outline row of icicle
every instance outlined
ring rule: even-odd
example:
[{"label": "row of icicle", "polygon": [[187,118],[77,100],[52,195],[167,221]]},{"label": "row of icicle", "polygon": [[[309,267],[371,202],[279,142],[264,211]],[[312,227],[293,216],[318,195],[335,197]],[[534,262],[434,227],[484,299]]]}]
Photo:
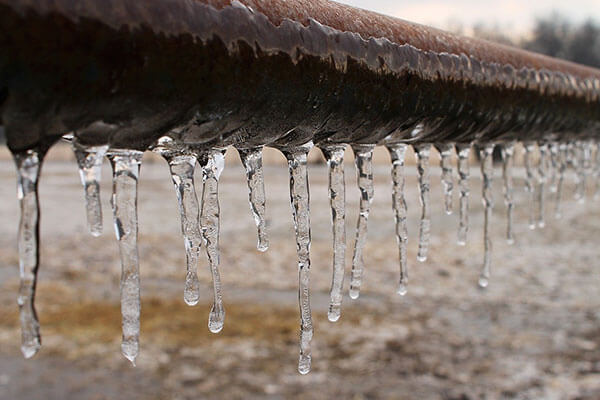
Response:
[{"label": "row of icicle", "polygon": [[[189,306],[199,302],[199,285],[197,270],[200,247],[204,245],[212,276],[214,297],[208,324],[210,331],[216,333],[223,330],[225,315],[222,298],[219,270],[219,219],[218,182],[224,167],[225,148],[196,149],[164,136],[151,148],[168,162],[178,201],[187,262],[184,299]],[[112,208],[116,235],[119,243],[121,262],[122,353],[134,364],[139,351],[140,311],[140,282],[137,240],[137,185],[143,151],[111,149],[107,146],[84,146],[70,134],[66,139],[72,142],[85,192],[88,227],[92,235],[97,236],[102,233],[102,215],[99,184],[103,157],[109,158],[113,173]],[[529,227],[544,226],[546,186],[555,197],[555,217],[561,216],[560,201],[566,167],[571,166],[576,174],[575,197],[581,201],[585,198],[587,180],[592,176],[597,183],[600,173],[600,145],[590,141],[564,143],[560,142],[524,143],[525,153],[526,189],[530,197]],[[39,324],[33,303],[39,262],[39,208],[37,188],[44,152],[32,149],[14,154],[18,175],[18,195],[21,211],[18,239],[20,274],[21,281],[18,299],[22,332],[22,353],[28,358],[33,356],[41,346]],[[290,194],[298,253],[299,299],[301,322],[299,372],[306,375],[311,369],[311,341],[313,334],[309,292],[310,240],[309,194],[307,156],[314,144],[310,142],[302,146],[281,149],[288,161],[290,180]],[[320,147],[327,161],[329,176],[329,192],[333,229],[333,271],[328,319],[333,322],[340,318],[345,268],[346,233],[345,226],[344,144],[331,144]],[[367,238],[367,225],[374,192],[372,165],[374,145],[353,145],[360,198],[360,211],[357,224],[349,291],[351,299],[358,299],[364,270],[363,253]],[[470,144],[435,144],[440,154],[445,213],[452,214],[453,170],[451,163],[453,149],[457,154],[459,212],[458,245],[467,244]],[[404,165],[407,144],[386,144],[392,161],[393,205],[399,254],[399,280],[397,292],[401,295],[407,294],[408,275],[407,246],[408,239]],[[262,165],[262,147],[238,150],[246,171],[250,205],[258,230],[258,250],[266,251],[269,245],[265,220],[265,192]],[[491,273],[492,243],[489,230],[493,205],[492,190],[494,143],[476,146],[480,151],[484,213],[484,261],[479,280],[480,287],[487,287]],[[421,210],[417,259],[422,262],[427,259],[430,230],[430,182],[429,161],[431,144],[414,145],[417,163]],[[506,241],[513,243],[513,192],[512,171],[515,143],[501,143],[500,147],[503,164],[504,199],[507,212]],[[197,163],[202,167],[202,194],[199,202],[194,185],[194,170]],[[536,146],[540,149],[536,163],[533,154]],[[595,197],[600,196],[600,187],[596,187]]]}]

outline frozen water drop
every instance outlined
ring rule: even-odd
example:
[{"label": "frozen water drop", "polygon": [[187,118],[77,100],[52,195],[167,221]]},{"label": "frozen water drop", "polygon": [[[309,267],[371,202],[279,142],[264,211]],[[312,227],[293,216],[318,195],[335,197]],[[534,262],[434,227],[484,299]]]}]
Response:
[{"label": "frozen water drop", "polygon": [[354,249],[352,263],[352,268],[349,295],[352,299],[357,299],[360,293],[360,289],[364,272],[364,259],[363,254],[367,239],[368,227],[368,221],[370,209],[374,194],[372,161],[374,145],[353,145],[352,148],[354,153],[357,176],[357,182],[360,192],[359,217],[358,217]]},{"label": "frozen water drop", "polygon": [[198,159],[202,168],[203,181],[202,202],[200,218],[200,225],[205,244],[205,248],[209,264],[209,268],[212,275],[213,287],[213,304],[210,312],[208,325],[209,329],[212,333],[217,333],[221,331],[224,325],[225,313],[222,298],[222,289],[219,269],[220,257],[219,243],[220,223],[220,207],[218,197],[218,186],[220,176],[224,168],[225,156],[225,149],[212,149],[198,154]]},{"label": "frozen water drop", "polygon": [[21,350],[25,358],[31,358],[37,353],[41,346],[41,338],[39,330],[39,323],[34,303],[38,269],[39,265],[39,212],[38,183],[40,175],[44,152],[38,149],[31,149],[23,152],[13,153],[17,171],[17,195],[20,206],[20,217],[18,233],[18,245],[20,280],[20,284],[17,302],[19,306],[22,339]]},{"label": "frozen water drop", "polygon": [[108,145],[100,146],[84,146],[75,136],[71,141],[78,165],[81,182],[84,187],[88,229],[93,236],[100,236],[103,230],[102,213],[102,209],[100,197],[100,184],[102,164],[103,159],[108,149]]},{"label": "frozen water drop", "polygon": [[327,145],[322,147],[322,151],[327,161],[329,173],[328,187],[332,219],[333,241],[333,269],[328,316],[329,321],[334,322],[340,319],[341,313],[342,295],[345,267],[346,236],[345,225],[345,190],[344,157],[345,145]]},{"label": "frozen water drop", "polygon": [[195,189],[194,178],[194,172],[197,159],[188,147],[175,142],[172,138],[166,136],[159,139],[153,151],[161,155],[168,163],[177,198],[180,213],[181,227],[186,253],[186,276],[184,290],[184,301],[191,306],[198,304],[200,294],[199,283],[197,273],[197,267],[202,239],[199,223],[199,205]]},{"label": "frozen water drop", "polygon": [[533,163],[533,152],[535,148],[535,142],[524,142],[525,152],[524,159],[526,174],[525,186],[529,196],[529,221],[528,223],[529,229],[533,230],[536,226],[535,213],[536,193],[535,188],[535,175]]},{"label": "frozen water drop", "polygon": [[479,282],[480,287],[487,287],[489,282],[491,271],[492,243],[490,232],[490,227],[492,214],[493,204],[492,182],[493,176],[493,154],[494,144],[486,144],[480,148],[482,181],[482,199],[485,211],[484,212],[484,260]]},{"label": "frozen water drop", "polygon": [[262,146],[248,149],[238,149],[239,154],[246,171],[247,183],[249,191],[249,202],[254,218],[258,233],[258,238],[257,249],[263,253],[269,248],[269,241],[266,226],[266,199],[264,183],[264,178],[262,162]]},{"label": "frozen water drop", "polygon": [[444,192],[444,208],[447,215],[451,215],[453,211],[453,170],[451,162],[452,152],[454,145],[446,143],[436,145],[436,148],[440,154],[440,166],[442,173],[441,179]]},{"label": "frozen water drop", "polygon": [[487,288],[489,284],[489,280],[485,277],[481,276],[478,281],[478,285],[482,288]]},{"label": "frozen water drop", "polygon": [[140,297],[139,259],[137,241],[138,230],[137,207],[137,190],[140,167],[143,153],[135,150],[122,150],[110,149],[107,155],[111,163],[113,174],[113,191],[111,201],[116,236],[119,244],[122,271],[121,276],[121,305],[123,338],[121,346],[122,354],[135,365],[135,360],[139,351],[140,315],[141,308]]},{"label": "frozen water drop", "polygon": [[513,183],[512,170],[514,150],[514,143],[511,142],[503,145],[501,148],[501,152],[503,163],[503,184],[504,200],[507,211],[507,225],[506,238],[508,244],[514,244],[513,223],[513,210],[514,206],[513,193]]},{"label": "frozen water drop", "polygon": [[311,368],[311,344],[313,333],[313,327],[310,304],[310,244],[311,240],[310,219],[310,211],[309,207],[310,199],[308,179],[307,160],[308,152],[314,145],[310,142],[302,146],[282,149],[288,161],[290,180],[290,200],[295,229],[298,261],[299,285],[299,304],[301,320],[300,333],[300,348],[298,370],[301,374],[307,374]]},{"label": "frozen water drop", "polygon": [[390,155],[392,163],[392,203],[395,216],[395,229],[399,253],[399,277],[398,294],[403,295],[407,294],[408,276],[407,247],[408,238],[407,217],[407,206],[404,194],[405,178],[405,173],[404,168],[407,145],[403,144],[394,144],[386,146]]},{"label": "frozen water drop", "polygon": [[430,236],[430,227],[431,223],[430,216],[430,191],[429,168],[429,160],[431,144],[420,144],[415,146],[415,152],[417,160],[417,164],[420,199],[422,207],[420,222],[418,251],[417,258],[418,261],[422,262],[426,261],[428,251]]},{"label": "frozen water drop", "polygon": [[458,236],[457,240],[458,244],[463,246],[466,245],[467,240],[468,226],[469,192],[470,194],[468,179],[469,181],[470,170],[469,161],[471,145],[469,144],[456,144],[456,150],[458,157],[458,167],[460,198],[459,225]]}]

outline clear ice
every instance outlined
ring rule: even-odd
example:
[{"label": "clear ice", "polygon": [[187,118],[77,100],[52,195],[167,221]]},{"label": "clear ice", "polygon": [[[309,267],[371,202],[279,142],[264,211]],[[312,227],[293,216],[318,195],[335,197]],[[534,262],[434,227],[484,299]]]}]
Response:
[{"label": "clear ice", "polygon": [[469,182],[470,168],[469,161],[471,145],[469,144],[457,144],[456,147],[458,168],[460,197],[459,226],[457,241],[459,245],[465,246],[467,242],[468,224],[469,194]]},{"label": "clear ice", "polygon": [[480,148],[482,181],[482,199],[484,207],[484,261],[478,284],[483,288],[488,287],[491,270],[492,244],[490,233],[490,227],[492,214],[493,204],[492,182],[493,176],[493,154],[494,144],[486,144]]},{"label": "clear ice", "polygon": [[535,142],[524,142],[525,152],[524,159],[526,174],[525,186],[527,191],[529,195],[529,220],[528,225],[531,230],[535,229],[536,225],[535,210],[536,200],[535,179],[535,174],[533,162],[533,153],[535,149]]},{"label": "clear ice", "polygon": [[512,244],[514,243],[513,225],[513,210],[514,206],[513,191],[513,180],[512,171],[514,151],[514,143],[507,143],[501,146],[501,152],[503,163],[503,186],[504,200],[507,212],[507,226],[506,235],[507,243]]},{"label": "clear ice", "polygon": [[310,199],[307,164],[307,155],[314,144],[310,142],[302,146],[293,148],[281,149],[288,161],[290,180],[290,198],[296,237],[299,279],[299,303],[301,320],[300,347],[298,370],[303,375],[311,371],[311,342],[313,335],[313,327],[310,304],[309,286],[310,282],[310,246],[311,240],[309,203]]},{"label": "clear ice", "polygon": [[359,217],[358,217],[354,249],[352,261],[351,281],[350,283],[349,296],[353,299],[357,299],[360,293],[360,289],[364,272],[364,263],[363,252],[367,241],[368,225],[371,204],[373,200],[374,193],[372,163],[374,145],[352,145],[353,153],[354,153],[357,176],[357,182],[360,192]]},{"label": "clear ice", "polygon": [[429,160],[431,144],[421,144],[414,146],[417,160],[417,164],[420,199],[422,207],[422,211],[420,220],[419,237],[417,260],[421,262],[426,261],[430,237],[430,227],[431,223],[430,216],[430,190],[429,167]]},{"label": "clear ice", "polygon": [[80,178],[84,188],[88,229],[93,236],[100,236],[103,230],[102,211],[100,196],[100,184],[102,164],[103,159],[108,149],[108,145],[96,146],[86,146],[80,143],[75,136],[71,141],[78,165],[79,169]]},{"label": "clear ice", "polygon": [[442,175],[441,178],[444,194],[444,208],[447,215],[451,215],[453,211],[453,170],[451,162],[452,152],[454,146],[451,144],[441,144],[435,146],[440,155],[440,166]]},{"label": "clear ice", "polygon": [[537,202],[537,225],[540,229],[545,227],[545,185],[547,180],[548,172],[548,161],[549,145],[546,143],[539,143],[539,149],[540,155],[539,157],[537,179],[538,179]]},{"label": "clear ice", "polygon": [[40,151],[32,149],[26,151],[13,154],[17,170],[17,194],[20,205],[20,219],[18,233],[18,244],[20,279],[18,302],[20,313],[21,332],[22,338],[21,350],[25,358],[31,358],[37,353],[41,346],[41,339],[39,329],[39,323],[34,303],[39,263],[39,201],[37,189],[44,154]]},{"label": "clear ice", "polygon": [[247,149],[237,149],[246,172],[247,182],[249,193],[249,201],[257,229],[258,236],[257,249],[263,253],[269,248],[269,241],[266,226],[266,200],[262,162],[262,147],[256,147]]},{"label": "clear ice", "polygon": [[322,147],[322,151],[327,161],[328,169],[328,188],[332,219],[333,241],[333,272],[330,293],[330,302],[328,312],[328,319],[332,322],[339,320],[341,313],[342,294],[345,268],[346,235],[345,226],[345,188],[344,157],[345,145],[328,145]]},{"label": "clear ice", "polygon": [[559,146],[558,163],[557,180],[556,199],[555,212],[554,214],[556,219],[560,219],[562,216],[561,204],[563,187],[564,181],[564,177],[568,162],[567,162],[569,155],[568,145],[565,143],[560,143]]},{"label": "clear ice", "polygon": [[219,242],[220,220],[220,209],[218,197],[218,187],[219,179],[225,165],[225,149],[211,149],[198,155],[202,168],[203,184],[200,223],[202,235],[205,243],[205,247],[213,282],[213,304],[209,316],[208,324],[209,330],[213,333],[218,333],[223,329],[225,317],[225,311],[222,299],[222,290],[219,269],[220,257]]},{"label": "clear ice", "polygon": [[121,349],[124,356],[134,365],[139,351],[140,316],[141,307],[140,300],[140,286],[139,263],[137,240],[138,230],[137,207],[137,188],[140,168],[143,152],[131,150],[115,150],[111,149],[108,153],[113,172],[113,191],[111,201],[113,212],[115,231],[119,246],[122,270],[121,281],[122,340]]},{"label": "clear ice", "polygon": [[180,214],[181,226],[186,254],[186,274],[184,290],[184,301],[191,306],[196,305],[199,300],[199,281],[197,273],[197,268],[202,238],[199,223],[199,205],[195,189],[194,174],[197,157],[186,146],[178,144],[170,137],[166,136],[159,139],[153,151],[161,155],[168,163],[177,198]]},{"label": "clear ice", "polygon": [[408,276],[407,253],[408,232],[407,223],[407,206],[404,194],[405,178],[404,166],[405,162],[406,144],[394,144],[387,146],[392,162],[392,203],[395,216],[395,228],[399,252],[399,264],[400,268],[399,275],[399,283],[397,293],[403,296],[407,294]]}]

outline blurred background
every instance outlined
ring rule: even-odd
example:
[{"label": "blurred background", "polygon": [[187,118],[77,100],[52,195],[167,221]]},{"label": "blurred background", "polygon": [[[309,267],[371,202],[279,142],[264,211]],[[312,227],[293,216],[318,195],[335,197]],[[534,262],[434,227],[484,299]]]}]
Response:
[{"label": "blurred background", "polygon": [[[41,263],[36,303],[41,323],[43,349],[31,360],[22,359],[17,305],[18,267],[16,244],[18,214],[13,163],[6,147],[0,148],[0,368],[0,399],[289,399],[600,399],[600,281],[597,243],[600,201],[593,201],[594,182],[589,184],[586,204],[573,200],[574,172],[566,174],[562,220],[554,219],[555,198],[548,193],[546,229],[531,231],[527,228],[528,196],[525,191],[521,149],[517,152],[515,174],[515,245],[509,246],[505,240],[506,224],[499,165],[494,183],[495,206],[492,224],[494,243],[492,282],[485,292],[476,286],[483,257],[483,222],[480,169],[474,157],[471,164],[470,232],[467,247],[456,246],[458,195],[454,192],[454,215],[444,215],[438,154],[433,150],[431,162],[432,234],[429,259],[423,264],[416,261],[419,204],[414,155],[408,152],[406,194],[409,210],[409,290],[406,297],[397,296],[398,257],[392,208],[389,155],[379,147],[374,158],[375,195],[365,256],[366,270],[360,299],[351,301],[347,293],[359,198],[351,150],[346,152],[347,228],[346,276],[342,317],[337,323],[329,323],[326,316],[331,275],[331,232],[326,167],[317,148],[310,153],[312,300],[315,329],[312,372],[305,377],[297,374],[298,328],[296,248],[289,202],[287,165],[281,153],[265,149],[265,173],[270,250],[261,254],[256,249],[256,231],[247,201],[245,176],[236,149],[229,149],[220,185],[221,221],[221,271],[227,316],[224,330],[215,336],[206,329],[212,289],[204,250],[199,267],[202,298],[195,308],[183,303],[185,256],[175,195],[165,161],[150,153],[144,155],[139,188],[139,242],[142,294],[141,350],[136,369],[120,354],[119,259],[110,212],[110,167],[104,163],[102,186],[105,234],[96,239],[87,234],[82,189],[70,146],[63,142],[50,149],[41,180]],[[595,1],[406,1],[360,0],[346,3],[469,35],[481,37],[600,67],[600,5]]]}]

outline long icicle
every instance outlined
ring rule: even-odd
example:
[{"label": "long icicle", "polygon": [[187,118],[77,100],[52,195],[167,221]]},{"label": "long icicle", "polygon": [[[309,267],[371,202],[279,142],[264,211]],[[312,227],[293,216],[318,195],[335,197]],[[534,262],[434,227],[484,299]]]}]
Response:
[{"label": "long icicle", "polygon": [[100,236],[103,230],[102,209],[100,197],[100,184],[102,164],[103,159],[108,149],[108,145],[98,146],[84,146],[75,136],[71,142],[75,154],[79,169],[80,178],[84,188],[88,229],[93,236]]},{"label": "long icicle", "polygon": [[548,170],[547,166],[548,160],[548,156],[549,148],[547,143],[540,143],[538,147],[539,147],[540,156],[539,157],[537,179],[538,179],[537,202],[537,225],[540,229],[545,227],[545,185],[547,180]]},{"label": "long icicle", "polygon": [[492,180],[493,178],[493,154],[494,144],[485,144],[480,150],[482,181],[482,199],[485,210],[484,219],[484,261],[480,277],[478,282],[480,287],[485,288],[488,286],[491,272],[492,245],[490,229],[493,205]]},{"label": "long icicle", "polygon": [[296,237],[298,260],[299,286],[299,304],[301,320],[300,347],[298,370],[301,374],[307,374],[311,368],[311,342],[313,335],[313,326],[311,313],[309,288],[310,284],[310,247],[311,237],[309,204],[310,200],[307,165],[307,154],[314,144],[310,142],[300,147],[282,150],[288,161],[290,180],[290,197]]},{"label": "long icicle", "polygon": [[503,161],[503,184],[504,200],[507,211],[507,223],[506,238],[508,244],[514,244],[513,223],[513,211],[514,207],[513,190],[513,180],[512,171],[514,151],[514,143],[510,142],[505,144],[501,148],[501,153]]},{"label": "long icicle", "polygon": [[531,230],[535,229],[536,226],[535,213],[536,193],[535,188],[535,179],[533,161],[533,152],[535,148],[535,142],[524,142],[525,152],[524,160],[526,172],[526,181],[525,179],[526,190],[529,195],[529,220],[528,225]]},{"label": "long icicle", "polygon": [[328,312],[328,319],[332,322],[339,320],[341,313],[342,294],[345,268],[346,235],[345,224],[345,188],[344,157],[345,145],[325,145],[321,149],[327,161],[329,174],[328,181],[328,188],[332,218],[333,242],[333,272],[330,293],[330,302]]},{"label": "long icicle", "polygon": [[554,214],[556,219],[561,219],[562,215],[561,203],[565,172],[567,167],[568,157],[569,152],[567,143],[559,143],[558,168],[558,175],[556,195],[555,213]]},{"label": "long icicle", "polygon": [[206,252],[212,277],[213,285],[213,304],[209,316],[208,324],[209,330],[213,333],[218,333],[223,329],[225,317],[225,311],[222,299],[222,289],[219,269],[220,257],[219,241],[220,223],[220,209],[218,197],[218,185],[220,176],[224,168],[225,156],[225,149],[211,149],[208,151],[198,156],[203,174],[203,182],[202,201],[200,219],[201,231],[204,239]]},{"label": "long icicle", "polygon": [[559,142],[551,142],[549,145],[550,157],[548,177],[548,181],[549,183],[548,188],[550,193],[556,193],[558,184],[558,176],[560,160]]},{"label": "long icicle", "polygon": [[420,221],[419,240],[417,260],[421,262],[426,262],[430,237],[430,228],[431,224],[430,215],[430,190],[429,167],[429,160],[431,144],[421,144],[415,146],[415,152],[417,160],[417,164],[420,198],[422,209]]},{"label": "long icicle", "polygon": [[588,179],[592,172],[592,154],[593,150],[591,141],[582,141],[579,143],[580,149],[581,157],[581,182],[579,190],[581,202],[585,202],[586,198]]},{"label": "long icicle", "polygon": [[595,186],[594,190],[593,199],[598,201],[600,198],[600,142],[595,142],[595,155],[594,162],[593,177]]},{"label": "long icicle", "polygon": [[457,144],[456,147],[458,168],[460,196],[460,204],[459,227],[457,239],[457,243],[462,246],[466,245],[467,241],[468,227],[469,193],[470,193],[468,179],[469,181],[470,170],[469,161],[471,145],[469,144]]},{"label": "long icicle", "polygon": [[440,155],[440,166],[442,174],[441,179],[444,192],[444,207],[446,215],[451,215],[453,211],[453,170],[451,161],[453,146],[452,144],[444,143],[435,146]]},{"label": "long icicle", "polygon": [[354,153],[357,176],[357,184],[361,193],[359,207],[360,209],[357,224],[356,235],[353,254],[351,277],[349,296],[353,299],[357,299],[360,293],[360,289],[364,272],[364,259],[363,254],[367,239],[368,227],[368,221],[370,209],[374,194],[372,163],[374,145],[354,145],[352,148]]},{"label": "long icicle", "polygon": [[26,151],[13,154],[17,170],[17,195],[20,206],[20,219],[18,233],[18,244],[20,279],[18,302],[20,313],[21,332],[22,338],[21,350],[25,358],[31,358],[37,353],[41,346],[41,338],[39,330],[39,323],[34,303],[39,263],[39,220],[40,214],[38,192],[38,183],[41,171],[42,163],[45,152],[39,149],[32,149]]},{"label": "long icicle", "polygon": [[200,249],[202,241],[199,222],[199,205],[195,189],[194,174],[197,157],[184,146],[176,143],[172,138],[166,136],[159,139],[153,151],[161,155],[168,163],[177,198],[179,208],[182,232],[186,254],[186,273],[184,291],[184,301],[191,306],[195,305],[199,302],[200,290],[197,269]]},{"label": "long icicle", "polygon": [[393,144],[387,146],[392,162],[392,203],[395,216],[395,228],[399,252],[399,281],[397,293],[403,296],[407,294],[408,276],[407,251],[408,234],[407,221],[407,206],[404,195],[405,177],[404,165],[407,146],[406,144]]},{"label": "long icicle", "polygon": [[247,182],[249,193],[249,201],[257,229],[258,238],[257,247],[258,251],[265,252],[269,246],[269,241],[266,226],[266,200],[263,169],[262,162],[262,147],[256,147],[247,149],[237,149],[246,172]]},{"label": "long icicle", "polygon": [[138,230],[137,207],[137,189],[140,167],[143,153],[139,151],[127,150],[110,150],[108,155],[113,171],[113,192],[111,201],[113,212],[115,231],[119,246],[122,270],[121,279],[121,288],[122,338],[121,350],[124,356],[134,365],[139,351],[140,316],[141,307],[140,300],[140,290],[139,259],[137,241]]}]

